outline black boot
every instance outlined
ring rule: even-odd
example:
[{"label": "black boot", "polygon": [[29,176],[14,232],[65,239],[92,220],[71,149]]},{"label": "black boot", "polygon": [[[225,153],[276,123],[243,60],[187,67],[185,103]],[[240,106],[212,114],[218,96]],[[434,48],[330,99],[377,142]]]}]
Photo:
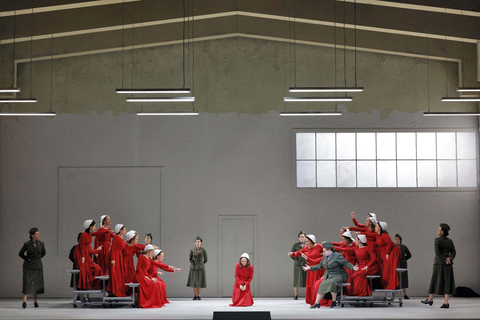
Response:
[{"label": "black boot", "polygon": [[337,304],[336,305],[336,301],[332,301],[331,306],[330,304],[330,308],[334,308]]},{"label": "black boot", "polygon": [[23,302],[22,304],[22,308],[24,308],[24,310],[27,306],[26,302]]},{"label": "black boot", "polygon": [[315,303],[314,305],[309,308],[313,309],[316,308],[320,308],[320,304]]},{"label": "black boot", "polygon": [[201,300],[201,297],[199,296],[198,295],[197,300]]},{"label": "black boot", "polygon": [[421,301],[421,303],[430,305],[431,307],[433,305],[433,301],[429,301],[428,299]]},{"label": "black boot", "polygon": [[298,295],[295,295],[294,298],[294,300],[298,300]]},{"label": "black boot", "polygon": [[197,296],[196,296],[192,299],[194,300],[198,300]]},{"label": "black boot", "polygon": [[404,299],[410,299],[408,295],[406,295],[405,294]]},{"label": "black boot", "polygon": [[39,306],[37,302],[34,302],[34,306],[35,308],[39,308]]},{"label": "black boot", "polygon": [[441,304],[443,305],[439,308],[449,308],[449,303],[445,304]]}]

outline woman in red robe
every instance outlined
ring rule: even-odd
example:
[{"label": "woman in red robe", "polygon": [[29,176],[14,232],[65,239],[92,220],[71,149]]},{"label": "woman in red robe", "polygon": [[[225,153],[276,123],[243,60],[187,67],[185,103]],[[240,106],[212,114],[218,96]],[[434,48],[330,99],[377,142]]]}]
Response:
[{"label": "woman in red robe", "polygon": [[[291,257],[302,257],[306,260],[308,265],[311,266],[319,264],[323,256],[323,245],[316,243],[316,239],[314,235],[306,235],[306,243],[305,247],[300,250],[296,252],[290,252],[287,254]],[[315,303],[314,295],[316,299],[316,291],[313,291],[316,281],[323,276],[324,270],[324,269],[318,271],[314,271],[308,270],[307,273],[306,288],[305,303],[313,305],[314,301]]]},{"label": "woman in red robe", "polygon": [[164,306],[161,295],[161,288],[160,283],[149,274],[149,270],[151,266],[151,258],[155,250],[153,246],[149,244],[145,246],[144,254],[140,255],[138,260],[136,273],[136,277],[138,281],[139,285],[138,302],[138,307],[143,308],[160,308]]},{"label": "woman in red robe", "polygon": [[346,228],[346,227],[342,228],[342,232],[346,231],[347,228],[351,231],[361,232],[361,233],[366,235],[367,241],[368,246],[376,253],[376,236],[377,234],[375,230],[375,226],[377,223],[376,213],[369,213],[366,218],[365,224],[361,224],[356,220],[354,211],[351,214],[352,220],[355,226]]},{"label": "woman in red robe", "polygon": [[[123,252],[124,270],[124,283],[137,283],[135,268],[133,257],[136,253],[138,255],[144,249],[146,245],[138,244],[138,234],[135,230],[130,230],[126,235],[126,240],[125,245],[122,251]],[[129,286],[126,292],[130,294]]]},{"label": "woman in red robe", "polygon": [[101,281],[94,278],[101,275],[102,275],[102,270],[98,265],[94,263],[91,256],[101,251],[102,247],[101,246],[94,250],[93,251],[91,246],[92,240],[92,235],[96,228],[96,223],[92,220],[85,220],[84,225],[85,230],[82,234],[74,253],[75,262],[80,271],[78,281],[78,289],[101,289]]},{"label": "woman in red robe", "polygon": [[101,267],[103,275],[109,275],[109,263],[110,265],[109,254],[110,252],[112,232],[110,228],[111,220],[108,215],[101,215],[101,226],[93,235],[95,236],[94,245],[95,249],[96,248],[103,245],[102,250],[98,254],[98,256],[93,260]]},{"label": "woman in red robe", "polygon": [[235,271],[235,282],[232,295],[232,304],[229,306],[236,307],[240,307],[251,306],[254,304],[251,292],[250,286],[251,280],[252,282],[254,272],[253,267],[250,263],[249,256],[247,253],[243,253],[240,258],[239,263],[236,264]]},{"label": "woman in red robe", "polygon": [[123,251],[125,244],[123,238],[126,233],[126,227],[122,224],[117,224],[115,227],[115,233],[116,233],[113,237],[111,248],[109,255],[110,264],[109,265],[109,272],[110,278],[109,278],[107,291],[117,297],[126,297],[125,286],[125,277],[124,268]]},{"label": "woman in red robe", "polygon": [[379,261],[380,269],[381,280],[380,284],[381,288],[391,290],[395,289],[399,284],[399,280],[396,269],[400,258],[400,249],[394,244],[389,235],[387,231],[387,222],[378,222],[375,229],[377,233],[376,244],[377,242],[377,255]]},{"label": "woman in red robe", "polygon": [[[356,247],[356,243],[354,242],[353,237],[348,228],[345,232],[341,233],[341,242],[332,242],[336,250],[340,252],[344,248],[350,248],[354,249]],[[350,251],[343,251],[342,254],[348,262],[349,262],[353,265],[357,264],[357,260],[354,250],[353,253],[350,249]],[[347,275],[348,273],[348,278],[347,283],[351,283],[352,279],[353,271],[346,268]],[[344,287],[344,295],[351,295],[350,291],[351,287]],[[318,291],[318,287],[317,289],[316,293]]]},{"label": "woman in red robe", "polygon": [[175,268],[177,267],[167,265],[162,262],[164,258],[164,253],[161,249],[156,249],[152,258],[151,262],[151,266],[149,270],[149,273],[152,278],[157,280],[160,285],[161,289],[161,296],[163,304],[168,304],[169,302],[167,298],[166,289],[166,284],[158,275],[164,274],[158,271],[158,269],[161,269],[167,272],[173,273],[182,270],[181,268]]}]

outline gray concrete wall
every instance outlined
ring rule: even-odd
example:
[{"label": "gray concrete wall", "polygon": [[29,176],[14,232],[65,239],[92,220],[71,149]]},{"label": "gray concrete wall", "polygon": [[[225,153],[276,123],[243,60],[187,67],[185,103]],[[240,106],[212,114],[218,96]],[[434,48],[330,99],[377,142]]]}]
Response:
[{"label": "gray concrete wall", "polygon": [[[108,213],[114,223],[122,222],[143,234],[153,229],[149,221],[155,221],[155,242],[166,252],[165,262],[185,268],[181,273],[164,276],[169,297],[190,297],[192,289],[186,287],[189,249],[193,247],[195,237],[200,234],[210,255],[207,270],[208,288],[201,292],[204,297],[220,297],[219,242],[219,215],[256,215],[258,227],[257,259],[255,264],[257,296],[292,296],[292,262],[287,256],[299,230],[315,234],[320,241],[338,239],[338,228],[351,224],[350,212],[355,211],[361,219],[369,212],[376,212],[381,219],[388,222],[391,234],[401,233],[412,254],[409,293],[422,296],[427,292],[434,254],[433,243],[438,223],[447,222],[452,227],[451,236],[457,245],[455,268],[457,285],[466,285],[480,292],[478,245],[473,240],[480,223],[478,191],[457,191],[328,189],[304,190],[295,188],[294,132],[298,129],[363,129],[452,130],[479,127],[477,118],[424,118],[421,113],[399,112],[427,99],[426,92],[411,85],[410,90],[398,89],[415,81],[425,72],[425,65],[411,58],[366,54],[363,68],[369,72],[361,81],[374,81],[390,93],[373,100],[379,88],[358,96],[358,101],[372,102],[371,113],[355,113],[355,104],[338,107],[349,114],[333,118],[280,118],[277,110],[283,110],[284,83],[282,65],[269,57],[283,56],[277,44],[265,41],[238,39],[206,43],[198,58],[201,62],[196,74],[198,107],[212,110],[197,117],[144,117],[122,113],[61,114],[54,119],[30,118],[0,120],[0,185],[1,189],[0,216],[0,250],[3,254],[0,264],[0,297],[19,297],[21,293],[22,261],[17,255],[32,226],[39,227],[48,255],[44,258],[46,297],[70,296],[69,276],[63,272],[72,265],[59,247],[60,242],[67,248],[75,243],[76,233],[82,230],[80,221]],[[60,61],[71,72],[67,81],[59,81],[54,88],[63,97],[53,101],[68,112],[81,113],[88,109],[113,110],[122,98],[114,97],[112,79],[118,80],[119,71],[110,66],[109,59],[118,58],[118,54],[73,58]],[[123,172],[120,168],[156,167],[154,177],[160,177],[160,186],[149,180],[141,170],[123,180],[113,174],[100,190],[116,191],[105,194],[105,203],[96,195],[100,210],[76,200],[65,190],[85,190],[85,183],[62,175],[72,169],[79,179],[87,179],[78,167],[100,167],[103,175],[109,177],[105,167]],[[160,193],[160,212],[147,201],[159,194],[142,199],[153,187]],[[237,114],[235,105],[253,105],[252,110],[273,110],[257,114]],[[299,46],[300,56],[311,64],[318,58],[309,48]],[[431,78],[440,96],[444,78]],[[62,239],[59,221],[66,218],[66,230]],[[126,206],[119,206],[115,199],[120,193]],[[131,180],[131,192],[120,184]],[[48,92],[37,92],[39,96],[48,101]],[[104,78],[103,87],[91,79]],[[70,203],[76,206],[59,207],[59,203]],[[437,76],[442,68],[439,62]],[[305,81],[319,74],[312,74]]]}]

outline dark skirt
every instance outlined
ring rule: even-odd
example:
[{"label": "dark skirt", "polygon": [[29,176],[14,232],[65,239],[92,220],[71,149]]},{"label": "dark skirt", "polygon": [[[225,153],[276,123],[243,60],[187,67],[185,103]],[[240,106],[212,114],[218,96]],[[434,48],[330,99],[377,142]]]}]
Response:
[{"label": "dark skirt", "polygon": [[294,265],[293,288],[294,287],[302,287],[302,288],[306,287],[306,275],[307,277],[306,271],[304,271],[300,265]]},{"label": "dark skirt", "polygon": [[44,294],[44,288],[43,269],[31,269],[23,268],[23,287],[22,294]]},{"label": "dark skirt", "polygon": [[433,271],[429,290],[429,294],[434,294],[441,295],[448,294],[450,295],[455,294],[455,283],[454,278],[453,267],[450,263],[450,265],[433,265]]},{"label": "dark skirt", "polygon": [[408,271],[404,271],[406,272],[402,272],[400,278],[401,276],[401,282],[402,288],[408,288],[409,284],[408,286]]},{"label": "dark skirt", "polygon": [[194,270],[190,269],[187,284],[188,287],[199,288],[206,288],[206,274],[205,270]]}]

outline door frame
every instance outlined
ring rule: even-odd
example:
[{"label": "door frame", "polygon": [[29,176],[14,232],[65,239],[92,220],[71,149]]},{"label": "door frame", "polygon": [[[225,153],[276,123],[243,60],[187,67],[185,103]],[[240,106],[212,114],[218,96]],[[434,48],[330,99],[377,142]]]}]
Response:
[{"label": "door frame", "polygon": [[[218,281],[219,287],[218,289],[222,297],[224,296],[223,289],[223,273],[224,269],[222,251],[223,253],[223,236],[222,238],[223,222],[225,220],[253,220],[253,224],[254,228],[253,233],[253,251],[254,249],[253,257],[256,265],[258,265],[258,257],[257,253],[258,251],[257,244],[258,240],[257,233],[257,215],[219,215],[218,218],[219,249],[219,268],[220,272],[218,274],[219,278]],[[251,286],[252,296],[255,296],[257,289],[257,272],[254,272],[253,281],[253,286]],[[254,269],[258,270],[260,269],[254,266]]]}]

